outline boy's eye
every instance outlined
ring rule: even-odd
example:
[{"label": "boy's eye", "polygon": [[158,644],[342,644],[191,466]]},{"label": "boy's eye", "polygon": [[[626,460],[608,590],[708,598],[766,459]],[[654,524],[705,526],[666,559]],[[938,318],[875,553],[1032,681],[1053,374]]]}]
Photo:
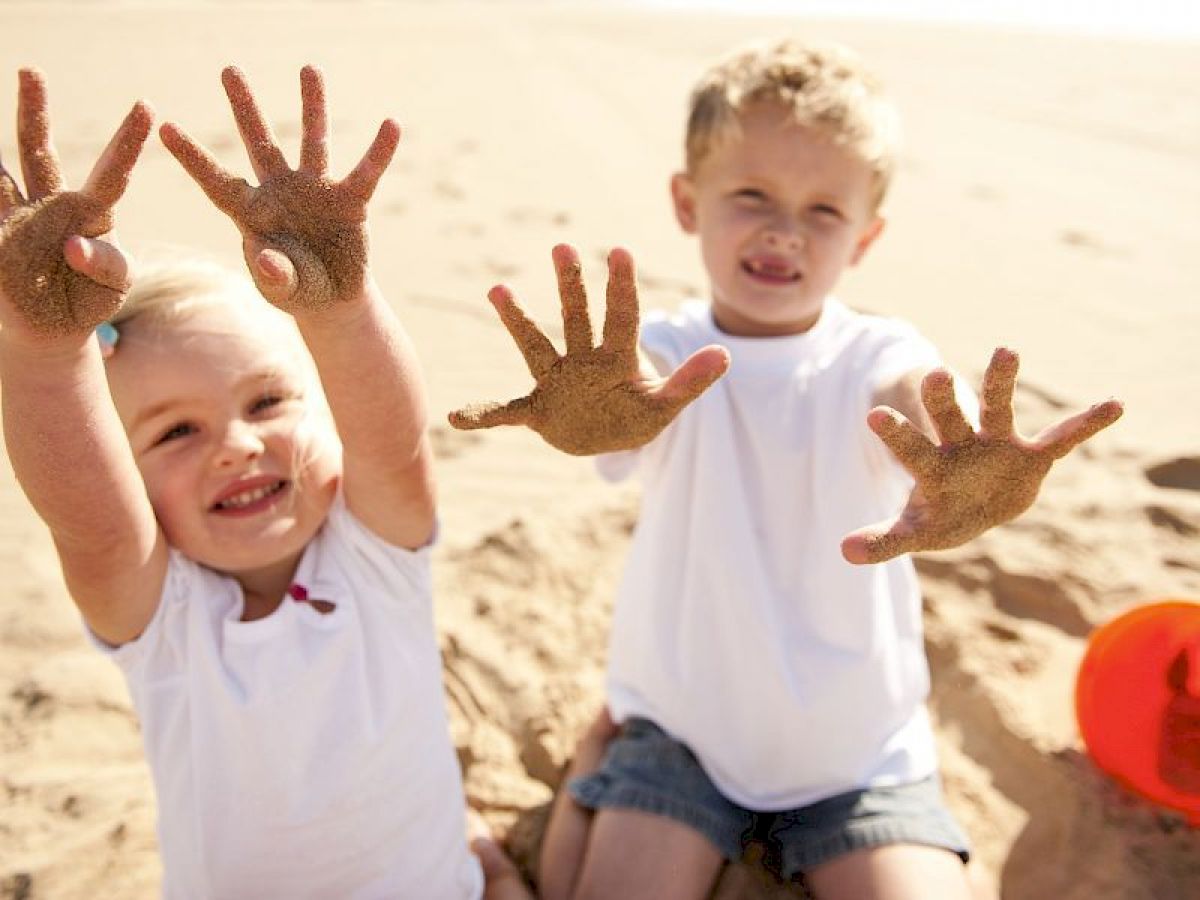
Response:
[{"label": "boy's eye", "polygon": [[836,207],[826,204],[820,204],[813,207],[813,213],[822,218],[829,218],[842,219],[841,211]]},{"label": "boy's eye", "polygon": [[165,430],[154,443],[154,447],[195,433],[197,429],[189,423],[178,423]]},{"label": "boy's eye", "polygon": [[743,188],[736,191],[734,195],[735,199],[742,200],[751,203],[759,203],[764,202],[768,199],[766,193],[756,188]]}]

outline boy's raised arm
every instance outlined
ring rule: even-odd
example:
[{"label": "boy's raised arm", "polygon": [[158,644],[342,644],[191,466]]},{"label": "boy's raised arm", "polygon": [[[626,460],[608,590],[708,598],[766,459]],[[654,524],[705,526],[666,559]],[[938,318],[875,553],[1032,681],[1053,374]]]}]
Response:
[{"label": "boy's raised arm", "polygon": [[505,286],[494,287],[488,297],[519,348],[536,383],[529,395],[507,402],[473,405],[451,413],[448,420],[456,428],[467,430],[506,425],[527,425],[559,450],[576,455],[587,455],[633,449],[651,441],[676,415],[726,371],[730,362],[726,349],[714,345],[697,351],[666,378],[659,377],[638,351],[639,309],[633,260],[627,251],[617,248],[610,253],[605,322],[601,344],[595,345],[578,254],[570,246],[558,245],[552,251],[562,306],[566,352],[560,355],[539,327],[526,315]]},{"label": "boy's raised arm", "polygon": [[99,347],[92,330],[119,308],[130,281],[125,256],[110,241],[113,206],[122,195],[152,124],[152,111],[139,102],[127,116],[79,192],[66,191],[50,137],[45,84],[39,72],[23,69],[19,75],[18,140],[27,196],[22,195],[13,176],[0,165],[0,369],[5,440],[13,470],[33,506],[52,532],[69,590],[95,633],[116,645],[137,636],[153,615],[166,565],[166,550],[120,421],[110,399]]},{"label": "boy's raised arm", "polygon": [[[921,383],[921,420],[881,405],[869,412],[868,424],[915,479],[916,485],[904,510],[896,518],[860,529],[842,539],[842,552],[847,561],[858,564],[882,562],[907,552],[946,549],[962,545],[990,528],[1013,519],[1031,506],[1053,462],[1118,419],[1124,410],[1116,399],[1099,403],[1042,431],[1032,439],[1023,438],[1014,428],[1012,402],[1019,362],[1017,353],[1001,347],[994,352],[983,380],[980,430],[973,429],[955,399],[952,375],[942,368],[929,372]],[[913,422],[928,419],[939,444]]]},{"label": "boy's raised arm", "polygon": [[328,178],[328,129],[323,78],[319,69],[307,65],[301,72],[303,134],[298,168],[290,169],[241,71],[230,66],[222,74],[222,80],[259,185],[255,187],[221,167],[209,152],[173,124],[164,124],[159,132],[167,147],[214,203],[234,221],[242,234],[244,255],[253,280],[269,302],[294,316],[315,360],[344,450],[344,492],[349,507],[366,525],[390,543],[413,548],[427,543],[433,530],[433,483],[423,385],[411,343],[373,280],[368,266],[367,205],[399,142],[399,126],[388,118],[357,167],[340,182]]}]

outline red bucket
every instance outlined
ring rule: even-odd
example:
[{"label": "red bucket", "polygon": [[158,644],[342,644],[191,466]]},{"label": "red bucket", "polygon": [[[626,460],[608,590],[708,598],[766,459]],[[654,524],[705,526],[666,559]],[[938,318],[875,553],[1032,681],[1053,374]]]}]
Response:
[{"label": "red bucket", "polygon": [[1200,602],[1168,600],[1136,607],[1093,631],[1078,673],[1075,696],[1076,719],[1089,754],[1099,768],[1137,794],[1153,802],[1183,812],[1193,825],[1200,825]]}]

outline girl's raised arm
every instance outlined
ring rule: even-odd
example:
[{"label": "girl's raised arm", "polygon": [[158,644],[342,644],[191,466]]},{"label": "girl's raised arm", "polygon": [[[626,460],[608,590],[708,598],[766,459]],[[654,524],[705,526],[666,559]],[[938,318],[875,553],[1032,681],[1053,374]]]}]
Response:
[{"label": "girl's raised arm", "polygon": [[319,69],[307,65],[301,72],[303,134],[298,168],[290,168],[241,71],[230,66],[221,78],[259,186],[255,187],[224,169],[207,150],[172,123],[159,129],[163,142],[214,203],[234,221],[242,235],[244,256],[256,285],[267,300],[294,317],[315,360],[344,450],[344,492],[349,508],[379,536],[399,546],[419,547],[432,536],[434,511],[431,454],[426,435],[427,413],[417,358],[408,337],[371,276],[368,263],[367,205],[400,140],[399,125],[386,119],[359,164],[340,182],[328,178],[328,130],[323,76]]},{"label": "girl's raised arm", "polygon": [[0,374],[5,442],[14,473],[38,513],[51,530],[70,593],[92,629],[104,640],[117,645],[138,636],[154,613],[166,567],[166,549],[120,421],[111,401],[94,329],[118,309],[129,286],[128,261],[111,240],[113,206],[122,195],[152,125],[153,113],[143,102],[133,106],[80,191],[67,191],[51,140],[44,78],[34,69],[19,73],[18,140],[26,193],[0,164]]}]

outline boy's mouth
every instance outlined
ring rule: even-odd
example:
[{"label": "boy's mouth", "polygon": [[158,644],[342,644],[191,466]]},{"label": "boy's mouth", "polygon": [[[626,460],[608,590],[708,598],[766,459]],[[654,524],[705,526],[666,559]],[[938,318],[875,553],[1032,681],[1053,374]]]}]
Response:
[{"label": "boy's mouth", "polygon": [[795,283],[801,280],[802,274],[799,270],[783,259],[761,258],[751,258],[742,260],[741,265],[742,270],[757,281],[771,284],[782,285]]},{"label": "boy's mouth", "polygon": [[274,497],[286,489],[288,485],[287,479],[272,479],[268,480],[259,480],[257,483],[235,487],[212,504],[211,511],[229,513],[244,513],[255,512],[270,504]]}]

